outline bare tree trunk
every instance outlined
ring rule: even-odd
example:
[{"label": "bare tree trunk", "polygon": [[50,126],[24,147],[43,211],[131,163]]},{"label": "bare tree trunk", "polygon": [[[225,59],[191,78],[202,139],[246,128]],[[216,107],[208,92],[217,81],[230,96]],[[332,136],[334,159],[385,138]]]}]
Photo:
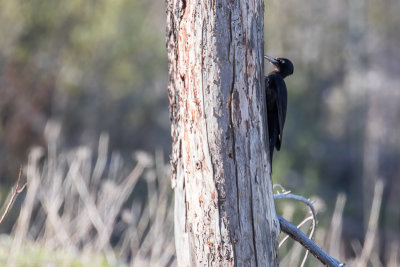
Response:
[{"label": "bare tree trunk", "polygon": [[178,266],[228,265],[247,266],[278,266],[277,239],[279,233],[279,223],[276,217],[273,199],[266,137],[267,131],[264,116],[266,111],[263,85],[263,1],[215,1],[205,0],[201,1],[167,0],[167,43],[169,63],[169,94],[173,144],[171,163],[172,169],[172,184],[175,190],[175,232]]}]

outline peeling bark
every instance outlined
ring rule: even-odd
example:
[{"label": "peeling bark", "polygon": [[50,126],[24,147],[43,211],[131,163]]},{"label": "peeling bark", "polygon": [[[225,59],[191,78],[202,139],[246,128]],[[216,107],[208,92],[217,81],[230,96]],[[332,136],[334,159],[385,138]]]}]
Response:
[{"label": "peeling bark", "polygon": [[267,131],[264,115],[266,111],[263,87],[263,18],[264,10],[263,1],[221,1],[211,0],[201,1],[167,0],[167,44],[169,63],[169,92],[171,127],[173,146],[171,159],[172,175],[172,185],[175,191],[175,235],[178,266],[187,266],[219,265],[228,266],[278,266],[277,239],[279,233],[279,223],[275,214],[268,156]]}]

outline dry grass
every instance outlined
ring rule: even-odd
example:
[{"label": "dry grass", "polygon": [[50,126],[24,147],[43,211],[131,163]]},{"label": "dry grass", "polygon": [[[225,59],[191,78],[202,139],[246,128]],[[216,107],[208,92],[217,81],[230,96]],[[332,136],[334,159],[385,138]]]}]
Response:
[{"label": "dry grass", "polygon": [[47,150],[36,148],[30,153],[29,161],[24,170],[28,183],[26,195],[17,220],[10,236],[1,237],[0,252],[0,265],[16,266],[166,266],[174,264],[173,219],[172,197],[168,169],[161,152],[156,152],[154,156],[141,152],[134,155],[136,165],[128,172],[120,155],[116,153],[108,154],[108,135],[101,135],[97,155],[94,160],[91,149],[84,147],[80,147],[67,152],[57,149],[57,128],[49,127],[47,134],[49,144]]}]

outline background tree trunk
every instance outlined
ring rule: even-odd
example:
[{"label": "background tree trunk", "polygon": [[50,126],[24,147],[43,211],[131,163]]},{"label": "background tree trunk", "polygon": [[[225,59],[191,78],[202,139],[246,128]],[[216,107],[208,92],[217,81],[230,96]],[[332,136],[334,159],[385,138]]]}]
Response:
[{"label": "background tree trunk", "polygon": [[172,184],[175,190],[175,232],[178,266],[214,265],[263,266],[278,266],[277,239],[279,233],[279,224],[276,217],[273,199],[268,155],[267,132],[264,116],[266,112],[263,84],[264,7],[262,1],[203,1],[167,0],[167,43],[169,63],[169,93],[173,148],[171,161],[172,169]]}]

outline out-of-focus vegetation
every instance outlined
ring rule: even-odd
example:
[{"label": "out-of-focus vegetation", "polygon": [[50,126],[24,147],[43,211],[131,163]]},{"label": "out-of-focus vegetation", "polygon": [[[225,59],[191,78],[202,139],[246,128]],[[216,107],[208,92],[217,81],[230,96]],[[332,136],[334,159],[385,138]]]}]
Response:
[{"label": "out-of-focus vegetation", "polygon": [[135,152],[133,160],[123,159],[120,153],[110,153],[108,149],[109,139],[107,135],[102,134],[96,153],[84,146],[63,150],[57,146],[59,131],[57,125],[50,124],[46,127],[47,149],[36,147],[31,152],[24,172],[29,183],[19,216],[10,235],[0,237],[0,266],[168,266],[175,262],[175,249],[173,239],[173,224],[172,197],[169,179],[169,165],[165,163],[162,151],[151,154],[144,152]]},{"label": "out-of-focus vegetation", "polygon": [[[145,213],[150,218],[154,208],[145,199],[156,194],[164,182],[156,180],[167,176],[157,173],[155,181],[142,174],[129,197],[118,210],[113,224],[107,224],[98,195],[124,181],[135,165],[131,158],[131,152],[142,148],[152,154],[159,148],[166,156],[170,150],[170,139],[166,82],[165,15],[164,2],[140,0],[90,1],[0,0],[0,199],[4,201],[10,186],[17,176],[19,167],[27,162],[30,149],[34,146],[42,146],[44,154],[36,166],[51,195],[60,185],[67,186],[62,199],[55,197],[47,207],[43,190],[32,203],[27,201],[32,184],[24,196],[19,197],[15,207],[0,228],[3,233],[13,235],[1,239],[0,256],[2,262],[11,253],[16,253],[15,242],[20,242],[20,248],[32,248],[32,253],[57,256],[65,251],[65,255],[80,255],[80,251],[88,251],[88,255],[99,255],[99,264],[129,263],[133,259],[142,264],[151,257],[164,260],[157,251],[149,252],[145,237],[152,224],[145,220],[143,236],[139,241],[122,251],[118,231],[134,232],[137,225],[132,223]],[[382,179],[384,186],[373,255],[368,264],[378,266],[398,263],[400,241],[400,163],[400,77],[400,54],[397,47],[400,42],[400,2],[396,0],[332,0],[322,1],[272,0],[265,3],[266,52],[273,56],[286,56],[294,62],[295,72],[287,81],[289,92],[288,110],[282,149],[275,157],[273,180],[298,194],[318,197],[321,206],[316,240],[344,260],[360,256],[368,227],[376,181]],[[109,132],[109,151],[119,151],[118,158],[125,164],[118,175],[113,174],[115,156],[103,157],[102,166],[97,159],[97,142],[101,132]],[[90,189],[95,176],[103,182],[94,186],[87,200],[74,187],[70,171],[77,159],[85,163],[81,178]],[[26,206],[19,210],[23,201],[34,206],[30,225],[21,236],[17,236]],[[332,220],[337,198],[342,192],[347,197],[342,214],[339,210],[341,227]],[[302,210],[295,206],[279,206],[278,211],[299,222]],[[53,136],[58,134],[44,135],[49,120],[58,122],[60,126],[56,147]],[[114,227],[107,243],[98,234],[99,222]],[[69,214],[62,203],[56,214],[54,205],[59,205],[68,198],[80,208]],[[86,218],[86,233],[75,232],[79,218]],[[84,212],[86,204],[94,205],[99,220]],[[167,221],[164,229],[155,229],[160,236],[171,238]],[[329,244],[322,238],[333,232],[340,236]],[[64,234],[53,235],[58,224],[65,228]],[[143,244],[146,254],[135,254]],[[76,265],[87,263],[83,255]],[[155,165],[147,170],[154,177]],[[29,176],[29,163],[24,172]],[[101,176],[97,166],[104,168]],[[266,72],[272,68],[266,64]]]},{"label": "out-of-focus vegetation", "polygon": [[1,177],[9,181],[26,157],[28,148],[34,144],[44,144],[43,130],[49,117],[60,121],[65,138],[63,142],[68,146],[85,143],[93,146],[96,142],[98,134],[103,130],[109,133],[112,147],[128,152],[135,148],[151,150],[157,147],[169,147],[169,125],[166,92],[167,67],[165,45],[164,9],[161,3],[143,0],[89,1],[82,0],[64,1],[47,1],[43,0],[23,1],[0,0],[0,96],[0,167]]}]

